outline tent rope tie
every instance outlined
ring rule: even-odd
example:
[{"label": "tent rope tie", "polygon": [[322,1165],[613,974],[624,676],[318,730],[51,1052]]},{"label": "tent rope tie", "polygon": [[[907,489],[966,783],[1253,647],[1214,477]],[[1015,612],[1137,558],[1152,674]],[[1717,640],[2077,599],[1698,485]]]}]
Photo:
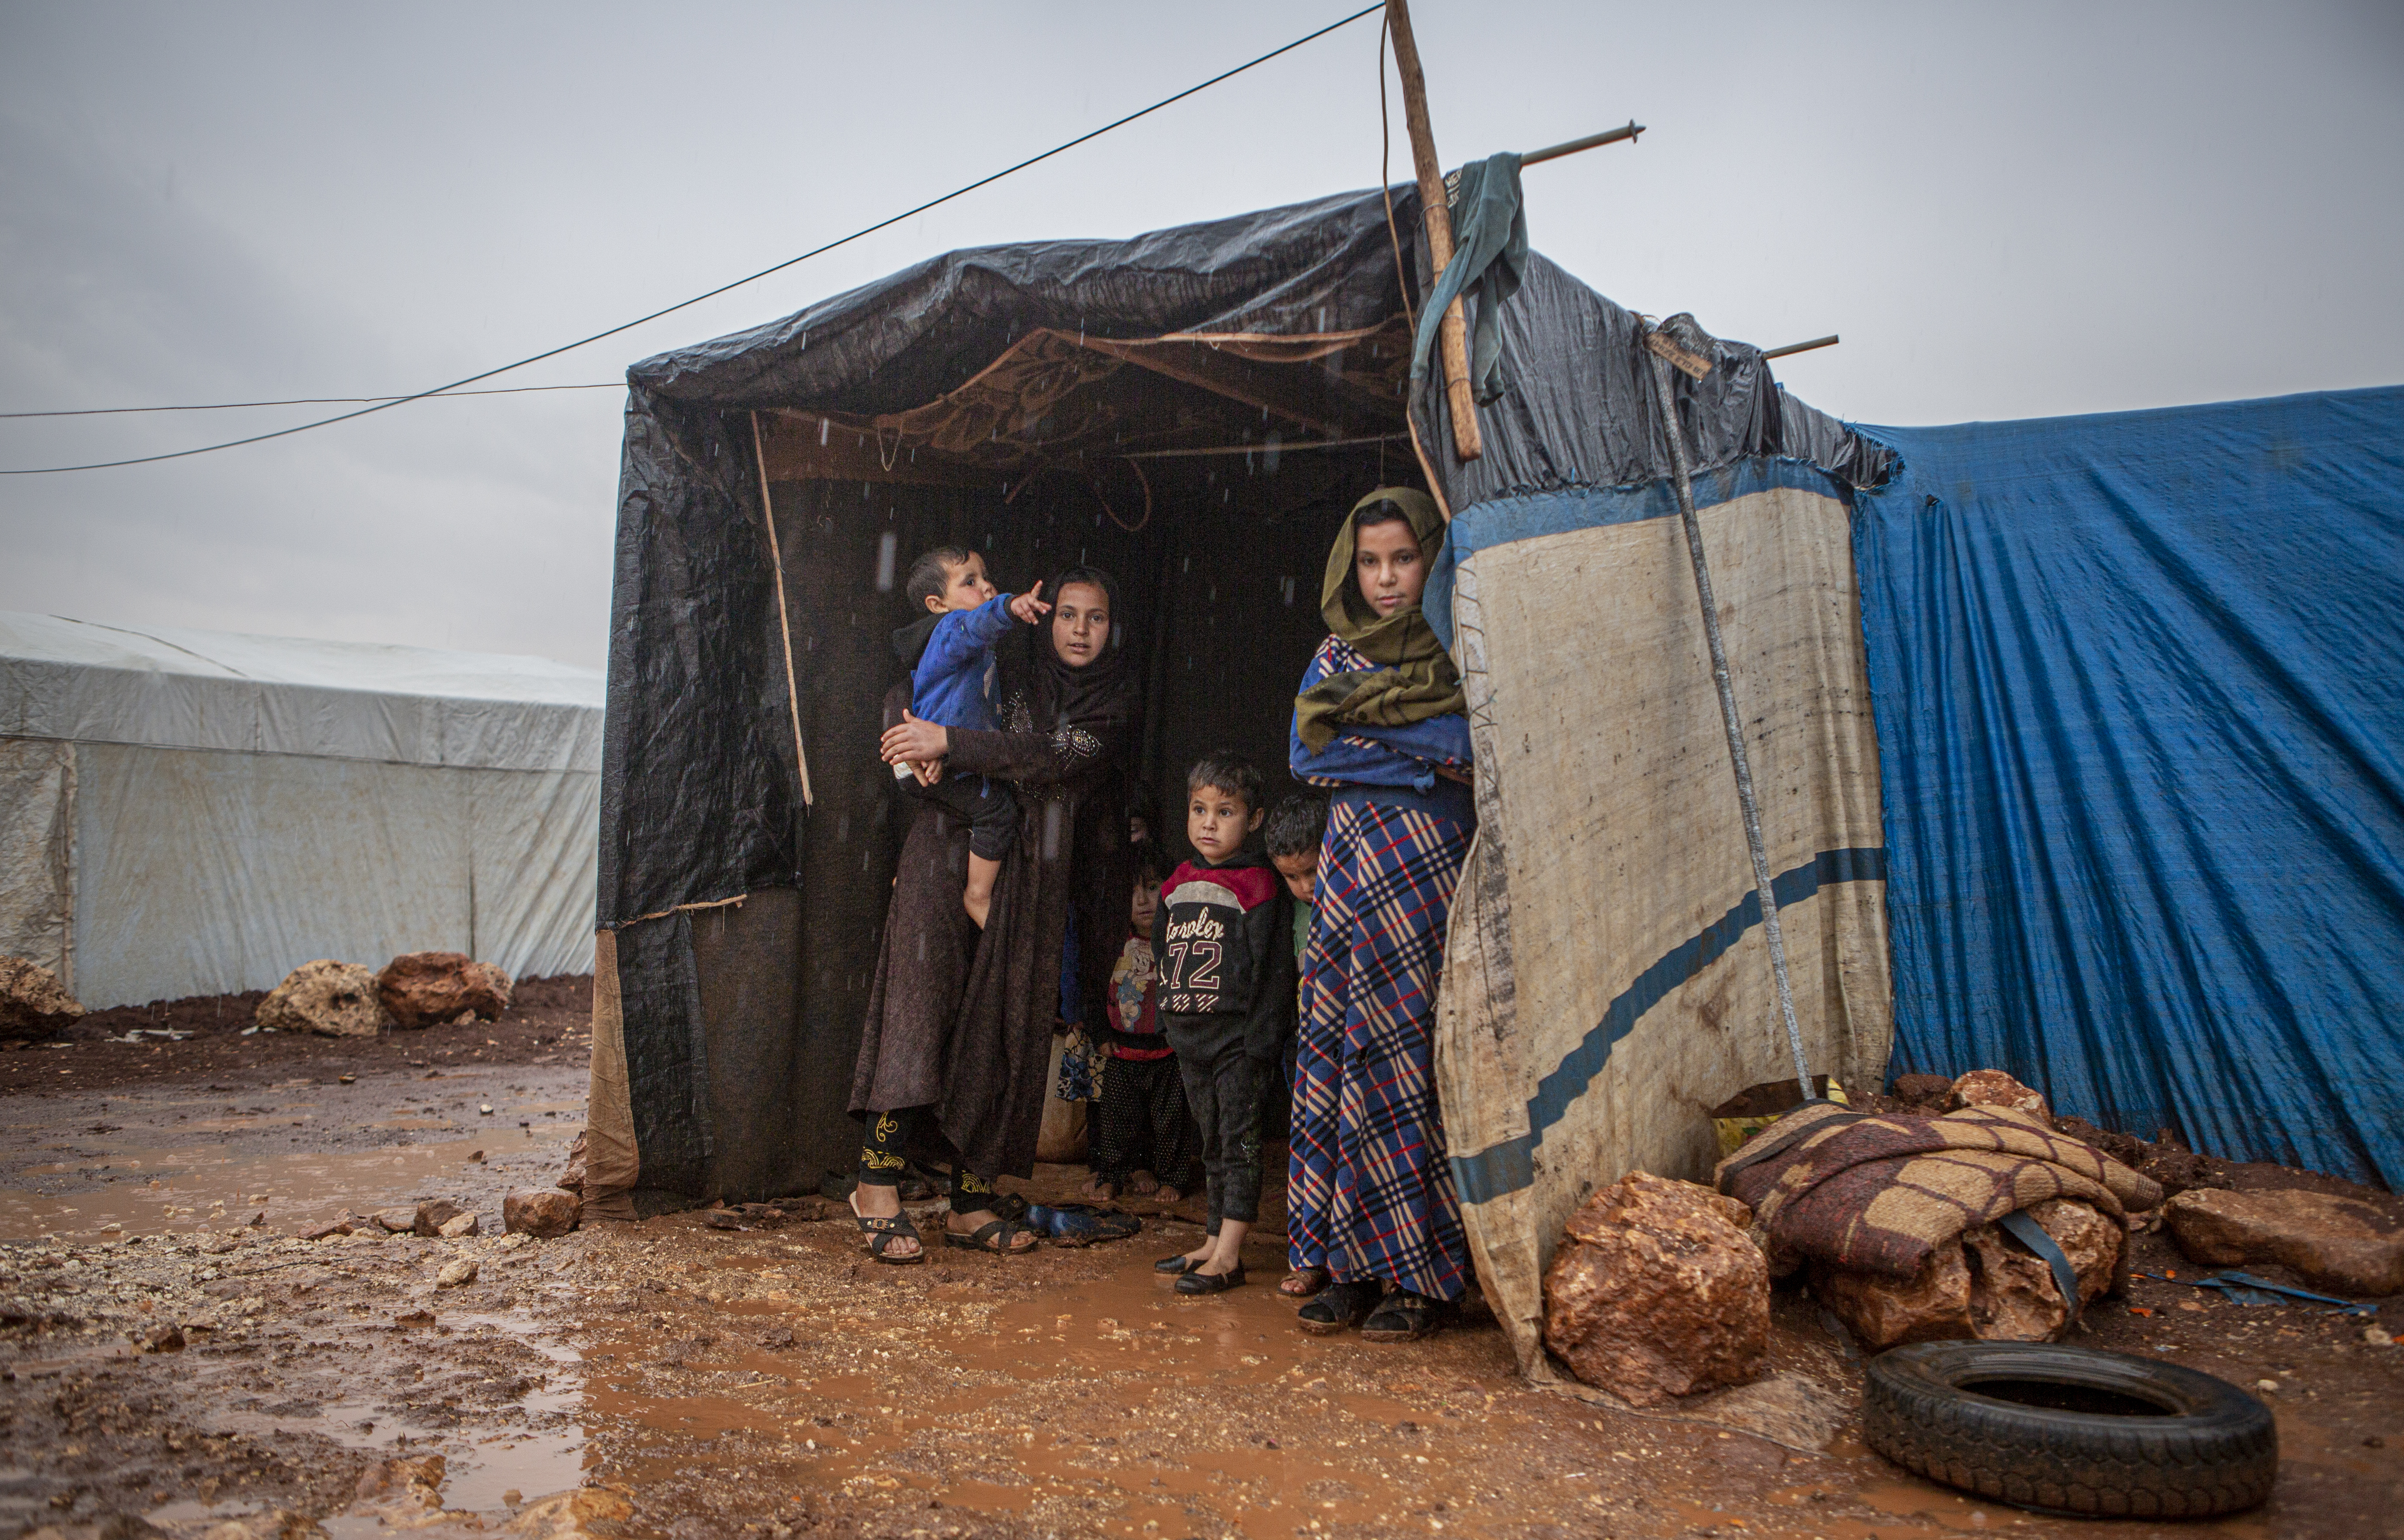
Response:
[{"label": "tent rope tie", "polygon": [[1801,1095],[1808,1103],[1814,1095],[1796,1012],[1790,974],[1766,849],[1759,811],[1692,490],[1690,462],[1676,410],[1670,377],[1672,355],[1691,372],[1697,364],[1707,373],[1711,365],[1647,325],[1640,334],[1648,352],[1656,396],[1670,454],[1674,488],[1693,569],[1741,815],[1775,982],[1780,1015]]}]

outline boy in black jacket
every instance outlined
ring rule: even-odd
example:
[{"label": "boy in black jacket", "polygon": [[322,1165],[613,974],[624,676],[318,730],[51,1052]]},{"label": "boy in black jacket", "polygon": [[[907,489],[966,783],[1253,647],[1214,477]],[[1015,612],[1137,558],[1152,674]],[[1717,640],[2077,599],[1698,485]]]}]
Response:
[{"label": "boy in black jacket", "polygon": [[1254,766],[1235,755],[1214,753],[1189,772],[1188,836],[1197,859],[1181,864],[1166,883],[1153,931],[1159,1021],[1176,1054],[1188,1104],[1202,1132],[1209,1198],[1209,1237],[1196,1251],[1159,1260],[1155,1270],[1178,1274],[1176,1289],[1189,1295],[1222,1293],[1245,1281],[1240,1245],[1258,1216],[1261,1183],[1260,1100],[1289,1025],[1296,996],[1290,899],[1279,873],[1250,841],[1264,820],[1263,779]]}]

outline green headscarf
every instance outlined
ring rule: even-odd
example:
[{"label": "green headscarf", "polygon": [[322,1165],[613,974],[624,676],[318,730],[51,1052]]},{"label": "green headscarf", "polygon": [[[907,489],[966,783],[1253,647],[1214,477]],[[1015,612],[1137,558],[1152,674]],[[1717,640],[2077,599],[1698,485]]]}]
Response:
[{"label": "green headscarf", "polygon": [[1416,604],[1381,617],[1362,595],[1355,574],[1356,537],[1360,512],[1381,503],[1391,503],[1404,514],[1419,542],[1423,559],[1433,566],[1446,531],[1433,498],[1411,487],[1384,487],[1364,496],[1349,511],[1330,552],[1322,585],[1321,612],[1332,631],[1380,667],[1332,675],[1296,697],[1295,729],[1304,746],[1315,753],[1325,749],[1345,725],[1400,726],[1465,710],[1465,701],[1456,668]]}]

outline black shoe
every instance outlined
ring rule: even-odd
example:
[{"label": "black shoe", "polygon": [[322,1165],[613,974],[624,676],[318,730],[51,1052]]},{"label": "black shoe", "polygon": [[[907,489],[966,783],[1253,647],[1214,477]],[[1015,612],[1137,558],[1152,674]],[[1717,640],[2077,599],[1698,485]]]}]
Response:
[{"label": "black shoe", "polygon": [[1323,1336],[1340,1332],[1359,1323],[1376,1308],[1383,1295],[1383,1283],[1374,1280],[1331,1283],[1297,1313],[1297,1324],[1307,1332]]},{"label": "black shoe", "polygon": [[1216,1275],[1189,1270],[1176,1279],[1175,1291],[1181,1295],[1209,1295],[1228,1291],[1246,1282],[1245,1267],[1239,1263],[1227,1272]]},{"label": "black shoe", "polygon": [[1361,1333],[1364,1340],[1390,1342],[1415,1341],[1440,1331],[1453,1311],[1448,1303],[1406,1290],[1398,1289],[1385,1298],[1364,1323]]},{"label": "black shoe", "polygon": [[1157,1259],[1153,1266],[1156,1273],[1167,1275],[1181,1275],[1191,1272],[1198,1264],[1193,1262],[1183,1253]]}]

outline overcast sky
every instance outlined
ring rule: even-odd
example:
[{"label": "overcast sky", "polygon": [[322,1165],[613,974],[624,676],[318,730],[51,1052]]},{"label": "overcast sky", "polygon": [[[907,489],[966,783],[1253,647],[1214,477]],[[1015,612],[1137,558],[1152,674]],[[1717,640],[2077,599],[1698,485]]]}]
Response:
[{"label": "overcast sky", "polygon": [[[1344,15],[1347,3],[494,6],[5,4],[0,2],[0,412],[382,393],[422,388],[580,336],[753,271],[1048,147]],[[1843,345],[1781,364],[1790,388],[1846,419],[1907,425],[2104,411],[2404,382],[2404,7],[2396,4],[1636,5],[1420,0],[1415,14],[1446,163],[1642,120],[1646,137],[1528,172],[1533,243],[1614,300],[1768,346],[1838,331]],[[603,664],[622,398],[598,390],[420,403],[297,438],[154,467],[0,480],[0,606],[91,619],[531,653]],[[636,357],[771,318],[946,248],[1041,237],[1112,236],[1376,184],[1380,149],[1374,18],[1041,167],[735,293],[492,384],[610,382]],[[309,408],[0,423],[0,467],[156,453],[306,420]],[[1408,175],[1396,103],[1394,175]]]}]

